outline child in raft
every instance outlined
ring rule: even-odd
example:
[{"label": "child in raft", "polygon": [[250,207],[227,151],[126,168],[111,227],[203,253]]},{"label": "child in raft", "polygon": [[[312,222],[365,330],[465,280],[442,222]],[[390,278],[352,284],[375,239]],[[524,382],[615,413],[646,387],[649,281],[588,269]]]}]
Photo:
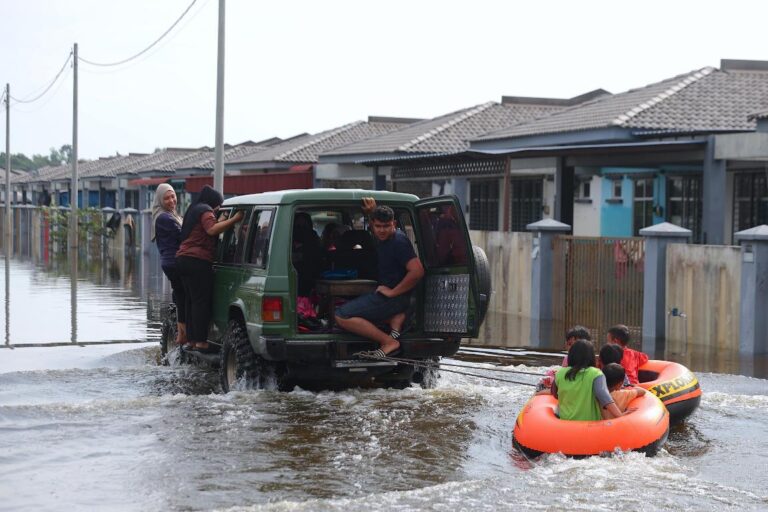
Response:
[{"label": "child in raft", "polygon": [[605,376],[595,365],[595,357],[594,348],[591,342],[581,339],[574,342],[568,353],[569,366],[557,371],[551,389],[552,395],[559,400],[558,415],[560,419],[582,421],[598,421],[602,419],[616,418],[625,415],[618,408],[612,399],[606,384]]},{"label": "child in raft", "polygon": [[634,350],[628,347],[630,339],[629,329],[624,325],[619,324],[612,327],[608,330],[607,337],[608,344],[620,345],[623,349],[623,355],[620,366],[624,367],[625,371],[630,383],[633,385],[639,384],[638,373],[638,369],[649,360],[648,356],[642,352]]},{"label": "child in raft", "polygon": [[[599,362],[598,366],[602,369],[612,363],[616,363],[620,366],[623,356],[624,349],[620,345],[610,344],[606,344],[599,350]],[[625,373],[624,376],[623,386],[626,387],[632,386],[628,378]],[[607,384],[610,390],[611,385]]]},{"label": "child in raft", "polygon": [[[626,376],[624,368],[619,363],[609,363],[603,367],[603,373],[605,376],[607,386],[610,391],[611,396],[614,402],[620,411],[624,412],[628,410],[628,405],[632,400],[645,394],[646,390],[639,387],[634,387],[624,388],[624,383]],[[604,414],[604,419],[610,419]]]},{"label": "child in raft", "polygon": [[[591,342],[591,336],[589,332],[585,327],[577,325],[573,327],[566,333],[565,346],[565,350],[568,351],[574,342],[578,339],[583,339]],[[557,369],[549,369],[537,384],[536,390],[537,394],[549,394],[552,383]],[[568,356],[566,355],[563,360],[561,366],[564,367],[568,367]]]}]

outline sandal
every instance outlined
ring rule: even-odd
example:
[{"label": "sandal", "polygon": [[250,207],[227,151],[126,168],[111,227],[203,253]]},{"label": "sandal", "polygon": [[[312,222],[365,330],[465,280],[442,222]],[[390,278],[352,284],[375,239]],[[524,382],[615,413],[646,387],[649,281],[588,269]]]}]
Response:
[{"label": "sandal", "polygon": [[365,351],[358,352],[354,354],[354,357],[365,359],[380,359],[388,356],[380,349]]},{"label": "sandal", "polygon": [[359,352],[353,355],[358,358],[375,359],[385,359],[391,357],[397,357],[401,353],[401,348],[398,346],[396,349],[390,352],[386,353],[381,349],[377,349],[375,350]]}]

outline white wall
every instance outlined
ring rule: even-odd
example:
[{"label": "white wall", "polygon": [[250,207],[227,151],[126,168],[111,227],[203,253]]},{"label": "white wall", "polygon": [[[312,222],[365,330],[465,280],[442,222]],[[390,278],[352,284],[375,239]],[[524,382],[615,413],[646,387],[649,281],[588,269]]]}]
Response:
[{"label": "white wall", "polygon": [[[350,163],[348,164],[344,163],[340,164],[332,163],[320,163],[315,165],[315,178],[320,180],[324,179],[333,180],[362,180],[372,180],[373,168]],[[391,171],[391,167],[379,167],[379,174],[389,177]]]},{"label": "white wall", "polygon": [[[601,195],[602,185],[600,176],[592,176],[590,182],[590,195],[591,203],[581,202],[574,202],[574,209],[573,232],[574,236],[600,236],[600,209],[602,200]],[[578,187],[582,187],[582,182],[577,180]],[[583,198],[580,191],[576,198]]]}]

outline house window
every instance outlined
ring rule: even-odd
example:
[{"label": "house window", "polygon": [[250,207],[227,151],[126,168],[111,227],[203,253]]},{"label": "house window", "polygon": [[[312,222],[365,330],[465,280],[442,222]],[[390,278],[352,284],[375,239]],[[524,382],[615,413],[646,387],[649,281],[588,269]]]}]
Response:
[{"label": "house window", "polygon": [[634,181],[633,216],[633,230],[634,236],[639,236],[640,230],[653,224],[653,203],[654,199],[653,190],[653,178],[639,178]]},{"label": "house window", "polygon": [[511,231],[526,231],[528,224],[536,222],[542,219],[543,195],[543,178],[533,178],[531,179],[513,179],[510,183],[510,225]]},{"label": "house window", "polygon": [[622,196],[622,183],[621,179],[617,179],[613,181],[612,193],[612,197],[615,198],[621,198]]},{"label": "house window", "polygon": [[470,229],[494,231],[499,229],[499,184],[498,180],[474,180],[470,182]]},{"label": "house window", "polygon": [[734,198],[733,233],[764,224],[768,224],[768,192],[766,171],[742,173],[734,175]]},{"label": "house window", "polygon": [[691,230],[693,235],[693,241],[697,243],[701,242],[702,200],[702,180],[700,176],[688,176],[684,177],[672,177],[667,180],[667,204],[666,221]]},{"label": "house window", "polygon": [[585,199],[590,198],[591,196],[591,183],[588,181],[586,181],[582,183],[582,192],[581,197]]}]

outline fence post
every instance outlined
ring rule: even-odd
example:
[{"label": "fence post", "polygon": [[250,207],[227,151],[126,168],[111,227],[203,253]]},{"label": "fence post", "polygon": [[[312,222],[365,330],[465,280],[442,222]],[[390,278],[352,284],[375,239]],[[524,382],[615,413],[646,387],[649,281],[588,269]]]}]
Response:
[{"label": "fence post", "polygon": [[688,243],[692,235],[692,231],[670,223],[666,222],[640,229],[640,235],[645,237],[644,285],[643,294],[643,328],[642,351],[652,356],[665,352],[666,344],[666,254],[668,245],[674,243]]},{"label": "fence post", "polygon": [[740,331],[739,352],[743,355],[751,355],[768,353],[768,300],[768,224],[735,233],[735,238],[740,242],[742,260],[740,302]]},{"label": "fence post", "polygon": [[552,219],[545,219],[526,226],[533,233],[531,289],[531,313],[530,344],[534,347],[544,347],[552,345],[555,340],[561,337],[553,332],[554,323],[553,298],[553,249],[554,239],[556,235],[570,232],[571,226]]}]

